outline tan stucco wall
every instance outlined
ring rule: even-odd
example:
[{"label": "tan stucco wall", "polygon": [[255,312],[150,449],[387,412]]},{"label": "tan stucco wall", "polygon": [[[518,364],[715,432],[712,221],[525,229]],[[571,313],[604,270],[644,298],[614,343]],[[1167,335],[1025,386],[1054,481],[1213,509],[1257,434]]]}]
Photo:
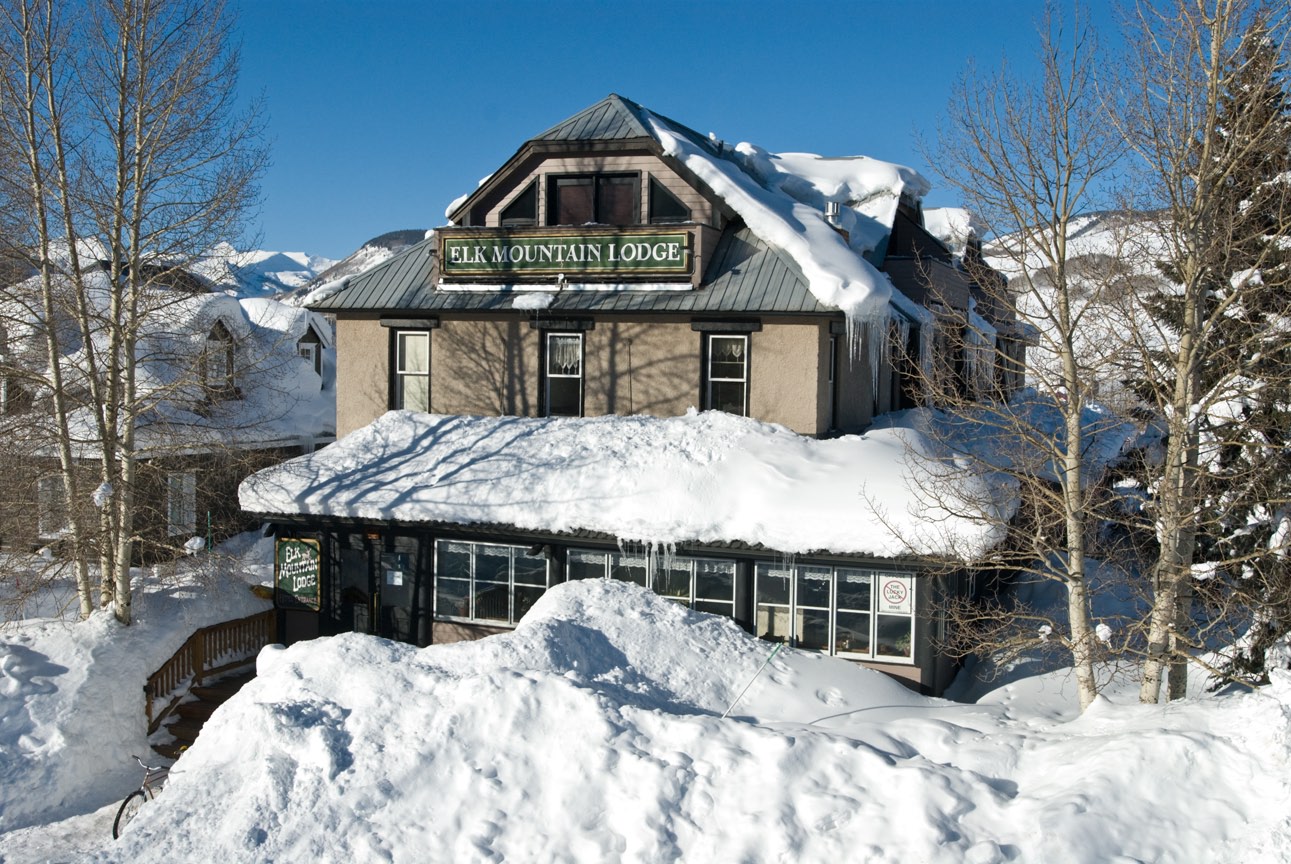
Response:
[{"label": "tan stucco wall", "polygon": [[378,320],[338,318],[336,325],[337,389],[337,435],[342,436],[373,421],[387,410],[389,395],[388,368],[389,336]]},{"label": "tan stucco wall", "polygon": [[436,413],[461,414],[534,416],[538,410],[539,371],[538,367],[539,333],[518,315],[504,319],[457,319],[441,318],[441,326],[431,335],[431,407]]},{"label": "tan stucco wall", "polygon": [[[821,393],[820,380],[827,379],[827,353],[822,357],[821,342],[822,325],[818,323],[805,324],[773,323],[764,322],[762,331],[752,334],[750,350],[750,371],[749,410],[751,416],[770,422],[779,423],[804,434],[816,435],[828,430],[819,427],[818,399]],[[827,336],[824,347],[827,352]]]}]

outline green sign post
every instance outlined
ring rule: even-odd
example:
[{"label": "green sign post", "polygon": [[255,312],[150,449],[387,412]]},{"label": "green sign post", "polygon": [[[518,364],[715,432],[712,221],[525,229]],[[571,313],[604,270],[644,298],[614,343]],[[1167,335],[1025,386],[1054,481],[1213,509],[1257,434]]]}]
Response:
[{"label": "green sign post", "polygon": [[648,233],[627,233],[516,235],[444,235],[441,240],[440,267],[444,276],[541,275],[566,274],[570,276],[589,275],[685,275],[691,271],[689,234],[684,232],[652,232]]},{"label": "green sign post", "polygon": [[321,554],[319,541],[311,539],[278,538],[275,547],[275,606],[279,608],[307,608],[316,612],[320,609]]}]

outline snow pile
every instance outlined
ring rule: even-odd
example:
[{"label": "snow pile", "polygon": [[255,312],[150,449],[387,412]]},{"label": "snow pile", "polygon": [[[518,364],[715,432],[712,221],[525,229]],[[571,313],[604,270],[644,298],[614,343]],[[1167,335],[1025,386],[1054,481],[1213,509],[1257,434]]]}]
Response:
[{"label": "snow pile", "polygon": [[[212,567],[217,559],[206,555],[191,557],[177,573],[139,572],[135,575],[132,626],[123,628],[107,610],[98,611],[84,624],[56,618],[27,619],[0,630],[0,832],[52,821],[112,803],[141,778],[130,754],[146,754],[144,686],[148,676],[173,655],[194,630],[210,624],[256,614],[268,606],[253,595],[243,579],[221,576],[220,572],[263,572],[237,561],[226,568]],[[46,586],[46,593],[72,592],[70,585]],[[264,558],[266,549],[252,554]]]},{"label": "snow pile", "polygon": [[400,411],[387,414],[325,449],[264,470],[243,481],[238,494],[244,511],[265,514],[294,513],[379,520],[509,525],[534,531],[599,531],[623,540],[657,544],[740,541],[787,553],[825,551],[894,557],[913,553],[979,556],[1001,539],[999,519],[977,520],[964,515],[984,507],[996,517],[1013,503],[979,476],[947,470],[933,438],[918,429],[925,413],[912,411],[865,435],[823,440],[805,438],[779,426],[713,411],[672,418],[641,417],[542,418],[442,416]]},{"label": "snow pile", "polygon": [[[918,697],[878,673],[791,649],[776,656],[727,719],[720,717],[766,657],[768,648],[727,620],[701,616],[629,584],[579,581],[550,590],[514,632],[475,642],[419,649],[354,634],[262,653],[258,677],[212,717],[158,799],[144,808],[119,842],[103,847],[92,860],[107,862],[238,861],[784,861],[1063,862],[1284,860],[1291,848],[1284,802],[1288,799],[1288,704],[1272,691],[1158,707],[1118,706],[1104,699],[1075,721],[1059,725],[1021,710],[1012,690],[972,707]],[[1062,679],[1050,677],[1040,686],[1060,691]]]}]

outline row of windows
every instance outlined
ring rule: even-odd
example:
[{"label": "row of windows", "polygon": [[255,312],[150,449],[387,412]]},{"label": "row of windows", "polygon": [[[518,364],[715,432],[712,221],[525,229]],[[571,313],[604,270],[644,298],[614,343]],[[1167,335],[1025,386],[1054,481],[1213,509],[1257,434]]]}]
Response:
[{"label": "row of windows", "polygon": [[[549,226],[595,224],[622,226],[642,224],[641,214],[640,175],[633,173],[612,174],[552,175],[547,177],[547,210],[545,224]],[[691,221],[691,212],[676,196],[654,177],[649,177],[646,224],[677,224]],[[522,227],[539,225],[538,181],[534,180],[501,211],[500,220],[501,227]]]},{"label": "row of windows", "polygon": [[[196,529],[196,478],[193,472],[172,472],[165,476],[166,499],[165,504],[167,532],[169,536],[192,535]],[[68,511],[64,483],[61,475],[54,474],[40,477],[37,482],[37,529],[40,537],[56,537],[68,528],[70,516]]]},{"label": "row of windows", "polygon": [[[584,385],[584,334],[548,332],[543,335],[543,358],[540,383],[544,416],[582,416]],[[720,410],[739,415],[748,415],[749,336],[706,334],[704,346],[704,408]],[[392,408],[429,412],[431,385],[430,352],[430,332],[397,330],[394,334],[395,343],[392,382]]]},{"label": "row of windows", "polygon": [[[759,637],[829,654],[880,660],[913,660],[915,579],[908,574],[844,567],[758,562],[754,566],[754,631]],[[496,625],[515,625],[558,577],[557,567],[537,550],[524,547],[460,541],[435,542],[435,618]],[[574,548],[567,553],[565,579],[611,579],[632,582],[696,610],[729,617],[737,616],[737,564],[730,560],[685,556],[640,554]]]}]

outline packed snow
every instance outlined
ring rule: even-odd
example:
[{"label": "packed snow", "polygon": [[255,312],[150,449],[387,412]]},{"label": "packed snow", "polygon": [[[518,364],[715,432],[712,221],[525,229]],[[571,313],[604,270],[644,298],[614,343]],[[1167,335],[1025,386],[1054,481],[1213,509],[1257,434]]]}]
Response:
[{"label": "packed snow", "polygon": [[[817,441],[782,427],[714,411],[674,417],[535,418],[444,416],[394,410],[321,451],[260,471],[242,483],[239,493],[242,509],[259,514],[303,514],[383,520],[509,525],[528,530],[604,532],[622,540],[664,545],[688,542],[744,542],[786,553],[824,551],[893,557],[912,554],[980,555],[1001,539],[1001,516],[1013,506],[1010,492],[954,469],[939,451],[936,437],[921,429],[931,416],[922,410],[896,416],[866,434]],[[995,518],[972,518],[982,507]]]},{"label": "packed snow", "polygon": [[[1109,684],[1093,707],[1079,717],[1070,672],[1012,673],[1003,686],[964,679],[960,703],[918,696],[885,676],[821,654],[771,648],[728,620],[694,612],[628,583],[574,582],[551,589],[512,633],[422,649],[353,633],[263,651],[256,679],[216,712],[176,766],[160,796],[141,811],[119,842],[109,839],[116,804],[139,780],[129,754],[144,748],[141,681],[193,627],[260,608],[244,584],[142,574],[136,626],[122,629],[102,614],[81,625],[31,617],[0,633],[0,860],[13,864],[51,860],[118,862],[233,861],[744,861],[1004,862],[1033,861],[1276,862],[1291,857],[1291,676],[1281,671],[1259,692],[1204,694],[1161,707],[1135,705],[1130,682]],[[242,539],[243,570],[265,579],[269,543]]]}]

